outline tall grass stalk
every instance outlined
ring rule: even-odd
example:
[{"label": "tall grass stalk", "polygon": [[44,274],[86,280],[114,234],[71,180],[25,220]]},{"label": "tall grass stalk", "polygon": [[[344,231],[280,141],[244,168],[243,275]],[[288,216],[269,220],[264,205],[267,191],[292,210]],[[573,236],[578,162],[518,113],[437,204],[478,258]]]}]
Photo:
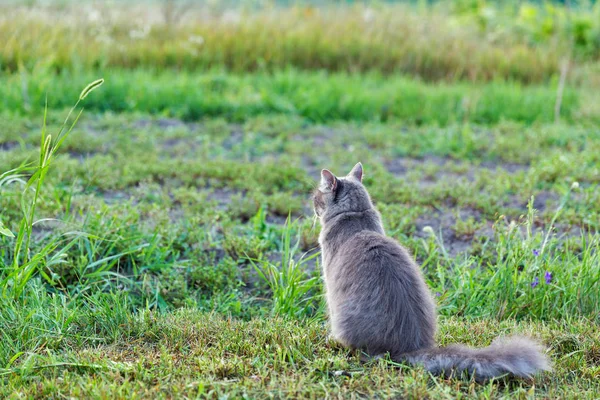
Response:
[{"label": "tall grass stalk", "polygon": [[[71,117],[73,113],[88,94],[103,84],[104,80],[100,78],[85,87],[74,106],[69,111],[64,121],[55,137],[47,133],[47,100],[46,104],[40,138],[40,152],[38,161],[24,164],[0,176],[0,181],[5,183],[22,181],[27,175],[31,174],[28,180],[24,182],[24,188],[21,198],[21,210],[23,215],[19,224],[14,246],[13,261],[1,282],[3,297],[11,296],[16,298],[20,296],[25,286],[34,274],[46,261],[50,263],[55,262],[55,257],[61,257],[61,252],[53,255],[60,242],[56,240],[51,241],[35,254],[31,255],[31,242],[33,237],[37,204],[42,191],[43,184],[55,155],[71,132],[82,114],[84,109],[80,109],[75,118],[71,122]],[[3,235],[14,237],[11,231],[4,227],[0,227]]]}]

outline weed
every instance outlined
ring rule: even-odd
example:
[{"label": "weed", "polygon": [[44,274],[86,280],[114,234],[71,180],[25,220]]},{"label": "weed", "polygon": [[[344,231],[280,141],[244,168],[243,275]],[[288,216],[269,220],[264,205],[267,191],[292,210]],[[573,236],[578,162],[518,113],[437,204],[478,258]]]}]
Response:
[{"label": "weed", "polygon": [[[555,222],[571,193],[570,189],[565,195],[554,216],[545,229],[534,231],[535,210],[531,199],[527,216],[523,221],[509,221],[503,217],[495,224],[496,243],[495,260],[485,265],[479,257],[470,257],[454,264],[451,272],[440,263],[432,260],[434,265],[423,265],[432,272],[431,284],[437,292],[446,293],[441,303],[441,310],[452,315],[481,315],[498,319],[511,318],[525,318],[550,319],[576,314],[597,315],[600,311],[598,307],[600,272],[595,266],[600,262],[597,251],[600,245],[597,236],[581,233],[579,238],[583,246],[579,252],[564,252],[557,237],[553,235]],[[451,262],[441,242],[440,252],[446,255],[446,262]]]},{"label": "weed", "polygon": [[39,162],[35,163],[25,164],[2,175],[2,182],[20,181],[26,172],[31,175],[25,184],[21,201],[21,210],[23,214],[14,246],[13,261],[11,268],[3,272],[5,276],[0,284],[3,288],[2,297],[10,296],[18,298],[33,275],[39,271],[49,281],[53,281],[52,277],[47,276],[40,267],[60,263],[65,251],[73,245],[76,239],[71,240],[61,251],[54,253],[60,243],[52,241],[34,255],[30,255],[30,246],[33,233],[33,228],[36,223],[35,216],[38,199],[42,191],[42,186],[56,153],[75,126],[83,110],[80,111],[73,121],[69,124],[70,117],[81,101],[85,99],[89,93],[103,84],[104,80],[99,79],[86,86],[80,94],[76,104],[72,107],[55,138],[46,133],[46,112],[44,116],[44,121],[41,131]]},{"label": "weed", "polygon": [[313,315],[318,305],[318,297],[316,291],[320,281],[318,277],[308,277],[304,267],[311,260],[319,256],[318,252],[308,256],[304,255],[296,260],[300,241],[291,246],[292,231],[295,227],[288,216],[282,235],[281,263],[275,264],[268,261],[261,262],[250,257],[248,259],[260,277],[268,286],[271,292],[272,310],[273,315],[299,318]]},{"label": "weed", "polygon": [[477,230],[481,228],[482,224],[475,221],[475,220],[471,215],[465,220],[458,218],[455,225],[454,230],[456,234],[462,237],[468,238],[472,238],[475,234]]}]

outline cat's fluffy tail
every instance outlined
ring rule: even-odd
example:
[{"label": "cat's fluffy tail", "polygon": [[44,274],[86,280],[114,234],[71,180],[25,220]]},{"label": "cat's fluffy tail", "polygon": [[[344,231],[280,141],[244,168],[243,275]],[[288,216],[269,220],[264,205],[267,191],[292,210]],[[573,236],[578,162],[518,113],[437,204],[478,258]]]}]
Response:
[{"label": "cat's fluffy tail", "polygon": [[472,348],[461,345],[452,345],[447,347],[426,349],[403,355],[398,357],[414,365],[420,365],[433,374],[448,376],[465,372],[474,376],[476,380],[486,380],[508,374],[523,378],[531,378],[536,372],[552,369],[542,346],[529,338],[516,336],[495,340],[490,346],[483,348]]}]

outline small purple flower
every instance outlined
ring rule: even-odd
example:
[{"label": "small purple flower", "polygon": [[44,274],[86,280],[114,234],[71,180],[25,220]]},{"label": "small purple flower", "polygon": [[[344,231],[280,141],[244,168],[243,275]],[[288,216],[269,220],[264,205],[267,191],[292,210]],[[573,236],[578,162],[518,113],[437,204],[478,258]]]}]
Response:
[{"label": "small purple flower", "polygon": [[540,253],[538,249],[533,249],[533,251],[532,251],[534,256],[536,257],[539,256]]},{"label": "small purple flower", "polygon": [[436,292],[435,295],[437,297],[441,297],[441,293],[440,292]]},{"label": "small purple flower", "polygon": [[545,280],[546,284],[550,284],[552,281],[552,273],[550,271],[546,271],[545,274]]},{"label": "small purple flower", "polygon": [[539,284],[539,277],[538,279],[537,275],[531,283],[531,287],[534,288],[538,286]]}]

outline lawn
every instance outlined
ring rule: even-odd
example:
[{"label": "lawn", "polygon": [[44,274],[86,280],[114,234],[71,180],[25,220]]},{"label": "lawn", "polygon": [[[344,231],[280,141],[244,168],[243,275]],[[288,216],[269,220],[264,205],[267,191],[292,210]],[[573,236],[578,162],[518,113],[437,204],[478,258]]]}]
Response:
[{"label": "lawn", "polygon": [[[0,314],[0,397],[17,398],[356,398],[596,398],[600,397],[600,75],[597,71],[596,20],[591,21],[586,43],[569,44],[569,27],[600,10],[566,9],[561,6],[493,7],[497,20],[479,26],[484,10],[455,8],[438,28],[479,55],[467,64],[460,47],[442,62],[402,64],[399,60],[424,60],[436,43],[433,36],[424,33],[419,46],[398,48],[396,53],[376,52],[391,28],[416,20],[435,25],[445,10],[439,3],[428,8],[400,5],[346,6],[341,14],[347,23],[326,24],[331,8],[298,7],[249,11],[243,22],[227,22],[225,10],[196,29],[188,20],[159,22],[141,38],[131,34],[131,21],[121,18],[138,6],[115,7],[122,17],[107,17],[105,34],[129,48],[112,50],[99,41],[81,51],[80,37],[69,43],[73,27],[60,21],[49,27],[49,15],[75,16],[68,6],[3,6],[14,18],[0,19],[0,32],[13,39],[0,52]],[[328,342],[317,239],[320,228],[308,200],[323,167],[344,175],[358,160],[364,164],[366,186],[382,216],[387,233],[407,247],[419,262],[440,310],[438,342],[486,346],[497,336],[521,333],[535,337],[545,344],[555,369],[528,381],[504,378],[481,385],[465,379],[444,379],[383,359],[361,364],[361,356]],[[189,35],[202,36],[210,49],[188,59],[167,45]],[[532,33],[542,18],[555,11],[555,35],[550,39]],[[361,40],[333,43],[347,25],[370,33]],[[571,50],[571,68],[562,91],[559,48]],[[269,48],[260,32],[280,32],[282,21],[298,21]],[[83,111],[70,132],[58,135],[71,106],[81,99],[67,126]],[[365,9],[377,18],[397,10],[400,6],[404,13],[364,26]],[[525,55],[499,66],[492,62],[497,51]],[[21,37],[8,35],[32,21],[42,24]],[[83,97],[82,88],[99,77],[105,82]],[[77,22],[78,29],[98,27],[92,17]],[[491,75],[481,73],[489,64],[498,67]],[[527,70],[530,60],[539,60],[540,68]],[[476,28],[486,31],[485,41],[478,41]],[[38,59],[24,43],[36,43]],[[510,26],[495,40],[488,37]],[[53,33],[44,41],[42,27]],[[453,20],[466,22],[457,29]]]}]

